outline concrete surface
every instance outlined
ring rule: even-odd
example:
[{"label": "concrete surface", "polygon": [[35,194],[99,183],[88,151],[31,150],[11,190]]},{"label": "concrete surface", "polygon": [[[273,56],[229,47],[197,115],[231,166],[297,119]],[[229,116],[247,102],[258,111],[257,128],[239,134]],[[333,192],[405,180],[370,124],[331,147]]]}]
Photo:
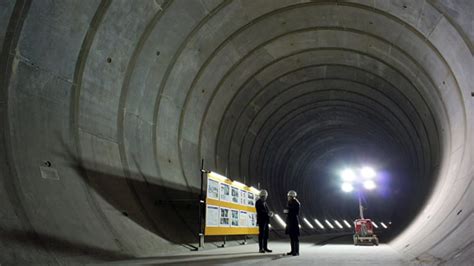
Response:
[{"label": "concrete surface", "polygon": [[71,264],[140,258],[187,251],[196,245],[200,162],[203,158],[207,168],[254,186],[260,185],[270,191],[270,207],[278,213],[284,208],[286,191],[296,189],[303,204],[302,216],[310,218],[346,219],[355,218],[352,197],[339,195],[339,188],[330,181],[343,160],[367,160],[390,173],[388,189],[369,197],[371,216],[379,220],[393,220],[396,237],[389,245],[407,261],[428,264],[470,265],[474,257],[474,155],[473,127],[474,93],[474,1],[466,0],[360,0],[314,1],[260,0],[256,1],[184,0],[54,0],[50,1],[0,0],[0,264]]},{"label": "concrete surface", "polygon": [[107,265],[391,265],[410,265],[402,260],[402,256],[389,246],[384,244],[377,246],[355,246],[348,244],[334,244],[318,245],[308,242],[301,243],[301,247],[300,256],[295,257],[286,255],[289,250],[289,242],[270,242],[270,247],[273,252],[269,253],[261,254],[257,252],[258,248],[257,244],[225,248],[189,253],[138,259],[112,262],[108,262]]}]

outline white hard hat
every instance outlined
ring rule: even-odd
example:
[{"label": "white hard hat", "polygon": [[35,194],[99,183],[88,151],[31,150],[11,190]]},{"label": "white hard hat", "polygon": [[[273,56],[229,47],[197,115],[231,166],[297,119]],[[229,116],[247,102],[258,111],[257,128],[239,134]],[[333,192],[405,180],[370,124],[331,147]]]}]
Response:
[{"label": "white hard hat", "polygon": [[267,197],[268,195],[268,194],[267,190],[263,189],[262,191],[261,189],[259,196],[262,197]]},{"label": "white hard hat", "polygon": [[296,197],[297,195],[296,191],[292,190],[290,190],[287,195],[289,197]]}]

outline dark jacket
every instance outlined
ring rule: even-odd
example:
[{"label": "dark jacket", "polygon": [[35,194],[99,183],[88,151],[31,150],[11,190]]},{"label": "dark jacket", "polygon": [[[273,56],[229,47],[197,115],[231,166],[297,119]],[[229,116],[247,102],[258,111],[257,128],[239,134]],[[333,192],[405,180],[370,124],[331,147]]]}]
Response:
[{"label": "dark jacket", "polygon": [[259,199],[258,199],[255,204],[256,209],[257,213],[257,224],[268,224],[269,222],[269,210],[265,200]]},{"label": "dark jacket", "polygon": [[287,224],[285,232],[287,234],[300,236],[299,223],[299,218],[300,202],[296,199],[292,199],[288,201],[288,205],[287,207],[288,211],[286,220],[286,224]]}]

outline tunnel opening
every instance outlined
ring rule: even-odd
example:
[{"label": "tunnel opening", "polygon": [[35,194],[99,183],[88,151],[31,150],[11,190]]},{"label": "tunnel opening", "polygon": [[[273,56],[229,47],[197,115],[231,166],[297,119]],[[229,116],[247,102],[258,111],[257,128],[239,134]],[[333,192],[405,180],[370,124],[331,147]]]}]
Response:
[{"label": "tunnel opening", "polygon": [[[371,207],[368,216],[381,221],[393,221],[393,230],[388,238],[394,237],[409,223],[426,200],[429,192],[436,180],[435,165],[440,152],[435,148],[441,146],[437,135],[428,140],[425,124],[417,125],[406,112],[407,108],[391,99],[391,95],[404,93],[394,91],[382,93],[378,90],[361,82],[352,82],[342,77],[351,76],[349,72],[357,69],[340,67],[328,76],[329,67],[325,65],[317,67],[326,69],[326,78],[320,78],[315,81],[309,74],[314,74],[296,64],[299,70],[289,72],[307,71],[292,80],[298,83],[281,89],[273,87],[280,94],[272,97],[256,89],[256,94],[264,96],[249,99],[249,104],[235,100],[237,107],[231,106],[227,109],[249,108],[253,118],[245,114],[246,110],[240,110],[242,122],[237,119],[224,119],[220,132],[225,132],[227,126],[234,135],[241,134],[241,136],[232,136],[227,140],[216,140],[230,163],[222,168],[231,172],[235,171],[235,176],[253,176],[253,182],[275,193],[271,202],[275,210],[283,210],[285,206],[285,194],[290,188],[300,192],[301,199],[310,201],[303,215],[313,220],[315,218],[336,217],[352,220],[359,217],[354,196],[343,195],[340,188],[340,173],[345,167],[368,165],[375,165],[380,170],[380,188],[377,193],[369,193],[366,200]],[[232,159],[233,140],[240,150],[235,151],[236,156]],[[401,112],[397,113],[395,108],[388,108],[390,99]],[[342,88],[327,89],[332,86],[347,86]],[[364,85],[371,88],[365,91],[360,90]],[[379,114],[392,113],[389,117]],[[263,141],[261,147],[254,144]],[[405,131],[415,132],[410,136]],[[267,117],[259,118],[260,113]],[[301,82],[301,78],[310,82]],[[248,97],[249,92],[242,92]],[[259,106],[256,102],[264,103]],[[426,136],[423,140],[419,136]],[[252,147],[247,149],[246,144]],[[420,112],[415,109],[415,114]]]}]

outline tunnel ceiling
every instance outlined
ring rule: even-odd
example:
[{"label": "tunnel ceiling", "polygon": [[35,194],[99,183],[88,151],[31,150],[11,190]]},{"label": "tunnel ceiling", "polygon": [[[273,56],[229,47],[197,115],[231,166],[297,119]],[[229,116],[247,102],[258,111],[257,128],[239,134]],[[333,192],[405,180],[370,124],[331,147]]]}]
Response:
[{"label": "tunnel ceiling", "polygon": [[[173,242],[175,225],[182,224],[187,234],[196,233],[182,203],[159,205],[170,200],[196,197],[200,185],[199,170],[203,159],[205,168],[224,174],[234,179],[270,190],[270,206],[279,213],[284,208],[286,192],[291,188],[298,192],[305,217],[355,218],[357,214],[355,196],[341,193],[338,173],[345,167],[370,165],[377,169],[379,189],[366,195],[369,216],[379,220],[392,221],[401,234],[393,243],[394,247],[410,256],[449,259],[473,244],[465,239],[447,249],[441,244],[433,244],[433,236],[446,238],[448,243],[463,234],[455,228],[465,228],[472,217],[472,125],[473,21],[474,5],[468,1],[360,1],[54,1],[50,3],[22,1],[6,6],[2,60],[2,99],[4,130],[5,160],[11,163],[2,173],[13,177],[3,187],[14,192],[7,201],[21,213],[16,219],[35,232],[87,243],[87,237],[66,234],[76,226],[70,219],[89,219],[92,223],[78,226],[89,232],[102,231],[93,237],[101,248],[123,250],[133,254],[148,254],[155,246]],[[60,176],[56,183],[39,177],[38,166],[50,160]],[[62,230],[54,231],[44,217],[49,217]],[[131,239],[132,234],[148,240],[143,244]],[[455,214],[465,208],[464,215]],[[48,209],[37,213],[31,210]]]}]

